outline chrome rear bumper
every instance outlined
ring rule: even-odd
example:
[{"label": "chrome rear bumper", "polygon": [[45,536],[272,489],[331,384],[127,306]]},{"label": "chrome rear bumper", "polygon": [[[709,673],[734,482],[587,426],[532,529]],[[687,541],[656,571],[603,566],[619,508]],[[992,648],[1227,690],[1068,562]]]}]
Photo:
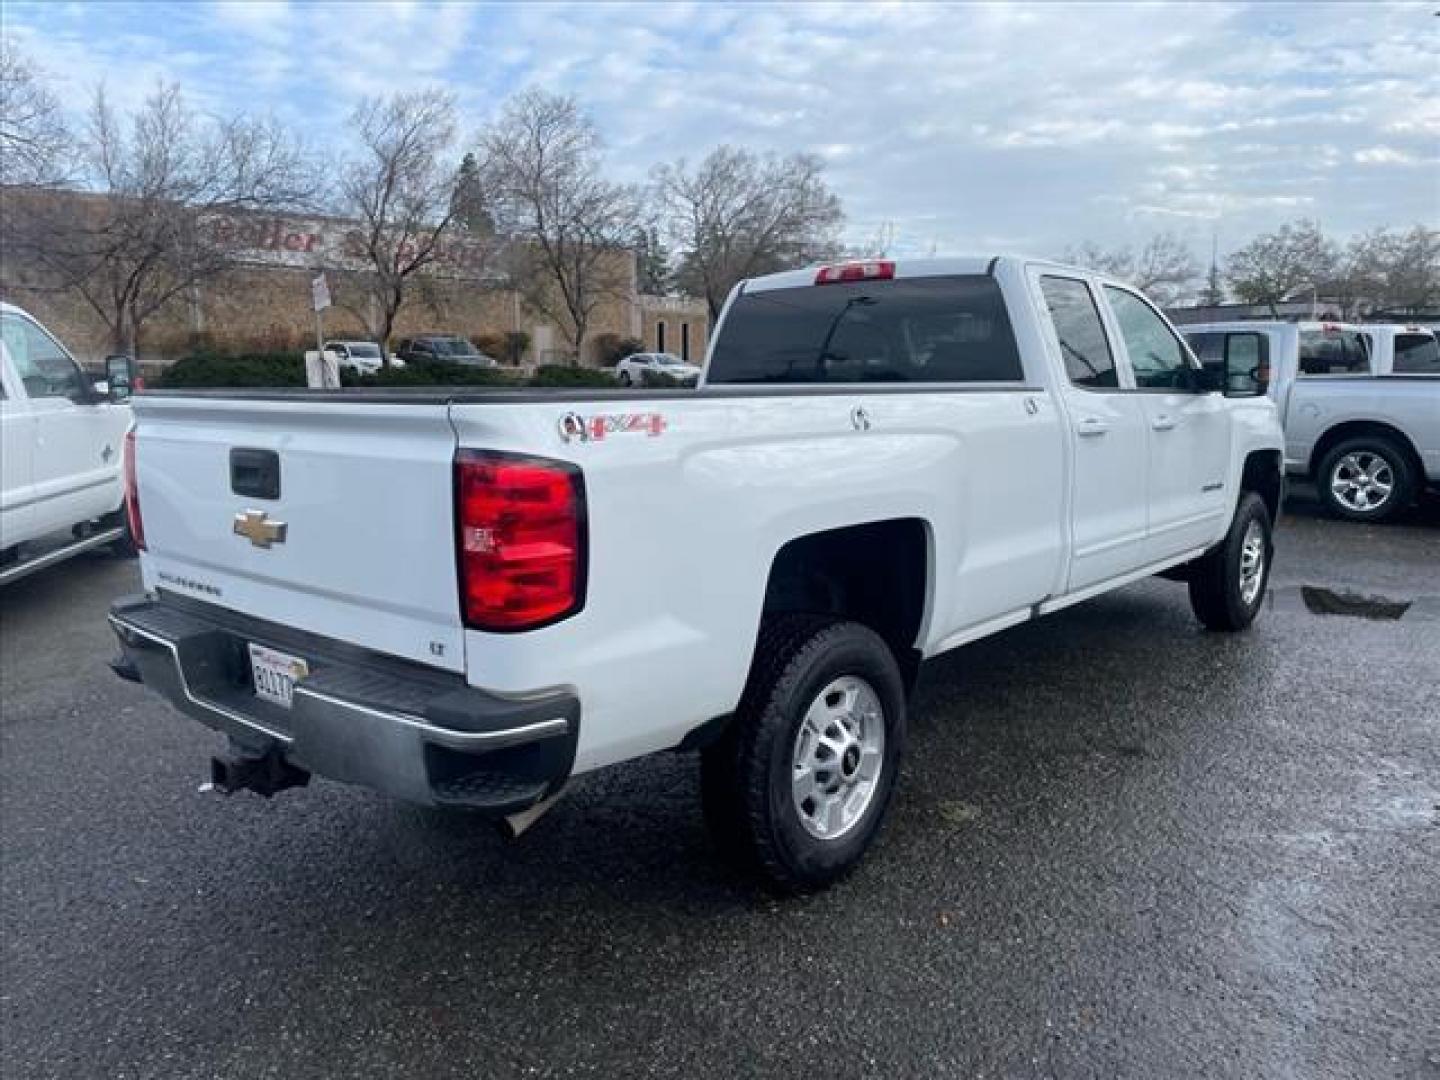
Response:
[{"label": "chrome rear bumper", "polygon": [[[161,595],[125,598],[113,604],[109,618],[124,651],[125,666],[184,713],[227,736],[248,754],[278,753],[298,768],[416,802],[465,805],[507,814],[528,807],[559,788],[572,768],[580,714],[578,698],[563,690],[522,697],[502,696],[466,685],[461,676],[429,669],[204,604]],[[311,673],[296,684],[289,710],[255,696],[246,651],[251,642],[305,658]]]}]

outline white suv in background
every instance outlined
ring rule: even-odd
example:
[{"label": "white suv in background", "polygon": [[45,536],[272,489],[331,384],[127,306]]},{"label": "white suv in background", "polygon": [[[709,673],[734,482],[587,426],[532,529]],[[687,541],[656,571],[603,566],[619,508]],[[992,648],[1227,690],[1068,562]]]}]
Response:
[{"label": "white suv in background", "polygon": [[372,374],[383,368],[383,359],[380,346],[374,342],[351,340],[331,340],[324,343],[324,350],[335,355],[338,367],[347,368],[361,374]]},{"label": "white suv in background", "polygon": [[659,374],[680,382],[693,384],[698,381],[701,371],[700,367],[689,363],[669,353],[635,353],[621,360],[616,369],[616,379],[624,386],[638,385],[643,386],[645,371]]},{"label": "white suv in background", "polygon": [[[45,328],[20,308],[0,302],[0,585],[98,545],[127,545],[123,508],[122,462],[132,411],[117,399],[128,394],[129,386],[110,385],[104,393],[93,384],[69,353]],[[64,540],[64,544],[47,543],[53,536]]]}]

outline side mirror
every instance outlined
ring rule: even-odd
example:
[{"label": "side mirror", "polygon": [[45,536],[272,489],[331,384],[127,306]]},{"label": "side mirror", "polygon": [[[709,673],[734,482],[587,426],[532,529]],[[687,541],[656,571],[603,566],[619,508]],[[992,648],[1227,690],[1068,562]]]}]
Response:
[{"label": "side mirror", "polygon": [[[105,365],[106,374],[104,391],[111,402],[122,402],[128,400],[136,387],[135,366],[133,358],[122,354],[106,356]],[[97,382],[97,390],[101,388]]]},{"label": "side mirror", "polygon": [[1260,333],[1236,333],[1225,334],[1224,357],[1224,392],[1227,397],[1263,397],[1268,391],[1270,376],[1268,349],[1268,338]]}]

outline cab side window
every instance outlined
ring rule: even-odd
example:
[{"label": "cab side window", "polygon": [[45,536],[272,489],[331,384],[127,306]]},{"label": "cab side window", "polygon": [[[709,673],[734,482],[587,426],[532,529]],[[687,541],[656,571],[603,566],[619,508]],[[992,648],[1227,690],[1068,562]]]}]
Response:
[{"label": "cab side window", "polygon": [[1397,374],[1440,374],[1440,347],[1435,336],[1425,334],[1400,334],[1395,337],[1394,351],[1393,372]]},{"label": "cab side window", "polygon": [[1136,295],[1112,286],[1105,286],[1106,294],[1115,313],[1135,377],[1137,388],[1184,389],[1184,374],[1190,365],[1181,342],[1154,310]]},{"label": "cab side window", "polygon": [[1113,356],[1097,306],[1088,286],[1083,280],[1049,275],[1040,277],[1040,285],[1059,344],[1068,376],[1074,385],[1091,389],[1116,389],[1119,385]]},{"label": "cab side window", "polygon": [[1347,375],[1369,375],[1371,350],[1368,336],[1357,331],[1326,327],[1320,330],[1305,330],[1300,333],[1299,358],[1299,375],[1304,376]]},{"label": "cab side window", "polygon": [[17,375],[31,398],[54,397],[71,398],[83,392],[86,382],[77,364],[50,336],[29,320],[17,315],[0,315],[0,332]]}]

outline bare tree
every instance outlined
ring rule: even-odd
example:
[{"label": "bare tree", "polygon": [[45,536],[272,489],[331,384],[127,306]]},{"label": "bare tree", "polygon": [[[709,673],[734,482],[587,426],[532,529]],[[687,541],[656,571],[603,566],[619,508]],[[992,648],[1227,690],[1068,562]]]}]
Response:
[{"label": "bare tree", "polygon": [[1127,280],[1134,260],[1133,251],[1126,247],[1114,249],[1105,249],[1092,240],[1085,240],[1078,244],[1066,248],[1061,257],[1063,262]]},{"label": "bare tree", "polygon": [[872,233],[867,236],[861,243],[850,248],[846,255],[858,259],[880,259],[886,257],[894,246],[897,232],[894,221],[886,220],[880,222]]},{"label": "bare tree", "polygon": [[1404,233],[1396,235],[1387,247],[1384,263],[1384,289],[1380,298],[1385,306],[1409,314],[1416,314],[1440,304],[1440,230],[1417,224]]},{"label": "bare tree", "polygon": [[832,257],[839,251],[838,234],[843,218],[840,202],[824,182],[820,160],[810,155],[760,156],[738,147],[720,146],[692,169],[684,159],[655,169],[652,181],[676,245],[682,252],[676,277],[686,289],[705,298],[714,320],[731,288],[744,277],[800,266]]},{"label": "bare tree", "polygon": [[1332,276],[1320,284],[1327,298],[1338,304],[1344,317],[1357,317],[1372,309],[1382,308],[1396,314],[1414,314],[1440,303],[1440,231],[1419,224],[1407,230],[1379,227],[1353,237],[1336,260]]},{"label": "bare tree", "polygon": [[357,278],[364,297],[378,316],[372,320],[369,304],[345,306],[359,316],[380,345],[384,364],[389,365],[389,345],[395,322],[417,276],[438,259],[460,202],[456,200],[457,167],[449,162],[457,128],[453,96],[435,88],[363,100],[350,119],[364,149],[361,155],[346,167],[341,183],[341,198],[347,212],[359,220],[363,237],[361,255],[367,267]]},{"label": "bare tree", "polygon": [[530,306],[548,316],[567,335],[574,364],[579,362],[590,324],[600,304],[627,291],[633,283],[634,264],[625,251],[637,228],[636,201],[632,190],[604,179],[600,170],[600,139],[592,121],[573,98],[530,89],[512,98],[481,138],[487,184],[501,229],[511,240],[508,257],[512,278]]},{"label": "bare tree", "polygon": [[9,36],[0,37],[0,185],[49,185],[63,181],[68,173],[71,139],[59,102],[44,84],[43,75]]},{"label": "bare tree", "polygon": [[1230,256],[1227,266],[1227,277],[1235,293],[1247,303],[1269,305],[1272,315],[1278,316],[1276,305],[1304,289],[1320,290],[1334,275],[1338,257],[1334,244],[1323,236],[1317,222],[1301,219],[1285,224],[1275,232],[1259,236]]},{"label": "bare tree", "polygon": [[1175,233],[1163,232],[1153,236],[1138,252],[1127,246],[1114,249],[1104,249],[1090,240],[1065,251],[1065,261],[1097,270],[1128,282],[1161,304],[1174,304],[1198,278],[1199,270],[1194,256],[1187,243]]},{"label": "bare tree", "polygon": [[133,354],[143,326],[162,309],[203,282],[223,274],[230,265],[234,239],[217,224],[233,214],[306,206],[315,191],[314,176],[299,145],[275,121],[247,118],[202,122],[186,106],[178,86],[161,84],[127,125],[109,104],[102,86],[94,94],[87,127],[77,141],[88,195],[63,197],[32,189],[12,194],[5,219],[6,239],[23,258],[40,287],[77,292],[107,325],[113,348]]},{"label": "bare tree", "polygon": [[1363,308],[1382,304],[1386,289],[1387,267],[1393,247],[1394,236],[1386,228],[1376,229],[1354,236],[1336,258],[1332,274],[1323,284],[1327,298],[1338,304],[1342,318],[1357,317]]}]

